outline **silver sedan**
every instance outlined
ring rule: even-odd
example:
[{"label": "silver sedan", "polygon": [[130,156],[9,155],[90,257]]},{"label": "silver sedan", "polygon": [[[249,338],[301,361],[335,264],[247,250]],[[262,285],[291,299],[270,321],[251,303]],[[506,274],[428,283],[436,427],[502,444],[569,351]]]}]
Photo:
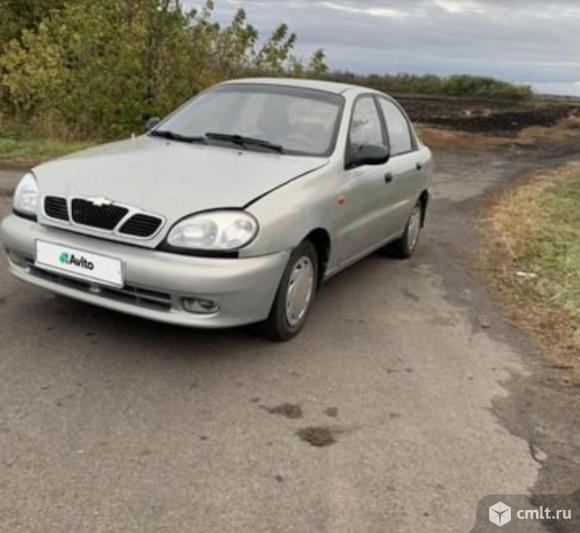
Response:
[{"label": "silver sedan", "polygon": [[54,292],[117,311],[174,324],[213,329],[261,322],[269,338],[286,341],[301,330],[320,284],[343,269],[380,248],[407,259],[415,252],[428,207],[432,165],[432,153],[420,140],[401,106],[389,96],[366,88],[308,80],[258,79],[227,82],[203,92],[164,120],[150,121],[147,135],[99,147],[38,166],[23,177],[15,192],[13,214],[2,221],[0,237],[8,253],[10,271],[19,279]]}]

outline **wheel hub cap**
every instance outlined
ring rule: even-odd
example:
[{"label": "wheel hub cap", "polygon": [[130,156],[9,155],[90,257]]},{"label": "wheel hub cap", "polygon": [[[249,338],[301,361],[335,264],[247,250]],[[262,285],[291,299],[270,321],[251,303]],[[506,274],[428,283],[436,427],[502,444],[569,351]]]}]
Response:
[{"label": "wheel hub cap", "polygon": [[414,250],[417,244],[419,236],[421,225],[421,219],[422,215],[420,207],[416,206],[413,211],[410,218],[408,230],[407,235],[407,243],[409,250]]},{"label": "wheel hub cap", "polygon": [[314,267],[312,261],[309,257],[303,257],[296,262],[290,276],[288,286],[286,298],[286,317],[288,322],[291,327],[296,327],[301,323],[305,316],[311,301],[314,288]]}]

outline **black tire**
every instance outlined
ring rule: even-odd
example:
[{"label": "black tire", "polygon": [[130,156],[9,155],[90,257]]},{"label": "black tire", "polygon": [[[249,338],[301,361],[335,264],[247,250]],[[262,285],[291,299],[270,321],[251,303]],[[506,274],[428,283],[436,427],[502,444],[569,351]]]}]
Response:
[{"label": "black tire", "polygon": [[[384,251],[387,255],[401,259],[408,259],[413,256],[417,248],[420,238],[420,232],[424,215],[422,202],[418,200],[411,213],[407,222],[403,236],[389,244],[384,249]],[[418,230],[419,232],[415,240],[409,239],[409,234],[413,220],[413,217],[416,216],[417,210],[420,214],[421,222]]]},{"label": "black tire", "polygon": [[[309,241],[304,241],[295,249],[291,255],[281,280],[269,317],[262,326],[262,333],[268,338],[273,341],[280,342],[286,341],[297,335],[303,327],[316,294],[319,268],[317,251],[313,244]],[[313,268],[314,282],[310,299],[306,311],[298,324],[290,324],[288,319],[286,310],[287,296],[289,286],[290,278],[297,264],[305,257],[310,260]]]}]

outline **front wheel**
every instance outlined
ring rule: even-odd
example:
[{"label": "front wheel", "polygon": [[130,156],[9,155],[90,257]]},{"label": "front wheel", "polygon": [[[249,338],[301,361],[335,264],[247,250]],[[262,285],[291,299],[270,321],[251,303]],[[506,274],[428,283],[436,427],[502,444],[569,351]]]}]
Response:
[{"label": "front wheel", "polygon": [[269,317],[264,325],[264,332],[267,337],[276,341],[286,341],[295,336],[302,328],[306,320],[307,315],[316,294],[318,275],[318,257],[314,245],[306,240],[295,249],[290,258],[282,279]]},{"label": "front wheel", "polygon": [[403,259],[409,259],[416,251],[423,222],[423,206],[420,200],[414,207],[408,220],[403,236],[386,247],[387,253]]}]

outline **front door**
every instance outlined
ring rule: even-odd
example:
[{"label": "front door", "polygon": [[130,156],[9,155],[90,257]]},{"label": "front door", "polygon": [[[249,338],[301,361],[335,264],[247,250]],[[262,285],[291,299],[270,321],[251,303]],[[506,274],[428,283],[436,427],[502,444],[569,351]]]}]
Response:
[{"label": "front door", "polygon": [[[366,165],[344,170],[343,193],[345,203],[338,226],[341,263],[346,263],[359,257],[387,238],[390,230],[386,224],[386,218],[391,202],[391,177],[389,173],[389,163],[375,166]],[[387,141],[376,102],[372,95],[365,95],[357,98],[353,109],[347,146],[347,160],[349,150],[356,151],[363,145],[377,145],[386,146]]]}]

